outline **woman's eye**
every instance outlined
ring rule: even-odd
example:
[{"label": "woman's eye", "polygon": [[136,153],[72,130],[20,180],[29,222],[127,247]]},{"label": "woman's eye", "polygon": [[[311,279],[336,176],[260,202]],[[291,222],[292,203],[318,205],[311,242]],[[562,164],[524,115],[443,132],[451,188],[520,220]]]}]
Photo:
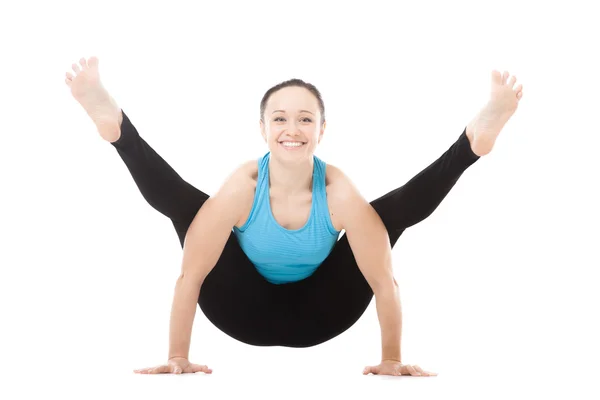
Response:
[{"label": "woman's eye", "polygon": [[[303,118],[303,121],[311,122],[313,121],[309,118]],[[274,120],[275,121],[282,120],[285,118],[280,117],[276,117]]]}]

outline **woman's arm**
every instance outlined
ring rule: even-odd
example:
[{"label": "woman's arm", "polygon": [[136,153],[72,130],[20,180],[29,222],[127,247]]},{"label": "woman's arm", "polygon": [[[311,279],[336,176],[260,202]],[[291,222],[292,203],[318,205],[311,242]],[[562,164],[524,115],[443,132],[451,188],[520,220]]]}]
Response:
[{"label": "woman's arm", "polygon": [[375,210],[363,197],[346,176],[340,170],[336,169],[332,174],[332,181],[328,196],[332,214],[336,215],[346,233],[347,238],[358,266],[374,293],[376,300],[376,306],[381,329],[382,360],[393,360],[401,362],[401,348],[402,314],[398,286],[394,278],[392,264],[391,246],[386,228]]},{"label": "woman's arm", "polygon": [[247,168],[241,167],[224,184],[218,193],[206,200],[192,222],[187,232],[184,244],[181,273],[176,282],[170,322],[169,359],[176,357],[188,358],[190,345],[192,328],[201,287],[205,278],[217,262],[231,233],[233,226],[238,223],[248,202],[252,202],[255,190],[247,173]]},{"label": "woman's arm", "polygon": [[381,331],[382,354],[381,361],[393,361],[402,362],[401,357],[402,312],[398,286],[393,279],[393,285],[387,285],[386,288],[375,293],[376,305]]}]

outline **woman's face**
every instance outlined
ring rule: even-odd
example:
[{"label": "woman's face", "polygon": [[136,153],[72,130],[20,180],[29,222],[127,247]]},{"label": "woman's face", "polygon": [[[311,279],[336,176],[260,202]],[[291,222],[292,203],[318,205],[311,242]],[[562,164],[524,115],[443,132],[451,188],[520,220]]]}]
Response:
[{"label": "woman's face", "polygon": [[285,87],[272,94],[267,103],[264,114],[264,122],[260,122],[262,136],[267,144],[271,154],[282,160],[300,161],[312,158],[315,149],[322,137],[326,124],[320,126],[321,116],[317,99],[310,91],[302,87]]}]

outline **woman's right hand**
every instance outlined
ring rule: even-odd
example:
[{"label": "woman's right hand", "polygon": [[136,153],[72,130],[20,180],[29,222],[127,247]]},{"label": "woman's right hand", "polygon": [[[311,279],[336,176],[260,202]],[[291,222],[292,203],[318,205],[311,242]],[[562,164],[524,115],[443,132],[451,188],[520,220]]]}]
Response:
[{"label": "woman's right hand", "polygon": [[135,373],[146,374],[150,374],[171,373],[175,374],[203,372],[207,374],[212,373],[212,369],[209,369],[206,365],[202,365],[194,364],[190,363],[188,359],[181,357],[175,357],[168,360],[167,364],[161,365],[160,366],[134,370]]}]

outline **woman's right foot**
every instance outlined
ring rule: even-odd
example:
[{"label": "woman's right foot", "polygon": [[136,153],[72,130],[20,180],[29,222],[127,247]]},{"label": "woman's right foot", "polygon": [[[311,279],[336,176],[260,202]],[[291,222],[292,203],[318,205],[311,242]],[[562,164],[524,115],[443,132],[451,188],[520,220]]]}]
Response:
[{"label": "woman's right foot", "polygon": [[102,138],[110,142],[118,140],[121,132],[120,128],[123,118],[121,109],[103,86],[100,80],[98,67],[99,61],[97,57],[92,57],[86,62],[85,58],[80,59],[81,69],[75,62],[72,66],[75,76],[67,71],[65,82],[71,89],[72,94],[77,101],[81,104],[86,112],[91,118],[95,124]]}]

